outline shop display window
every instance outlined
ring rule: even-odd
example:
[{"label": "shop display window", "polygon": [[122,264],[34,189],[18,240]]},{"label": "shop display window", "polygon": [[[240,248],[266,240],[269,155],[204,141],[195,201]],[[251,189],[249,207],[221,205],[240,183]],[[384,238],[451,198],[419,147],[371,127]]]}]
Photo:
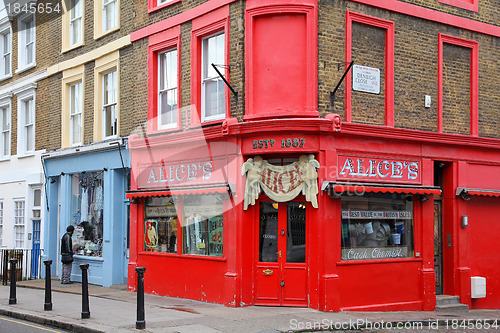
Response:
[{"label": "shop display window", "polygon": [[144,251],[166,253],[177,253],[177,227],[178,223],[176,198],[169,196],[163,197],[150,197],[146,198],[145,203],[144,239]]},{"label": "shop display window", "polygon": [[408,258],[413,257],[413,196],[409,194],[389,193],[365,193],[361,195],[348,194],[341,195],[341,209],[342,213],[341,232],[342,260],[366,260],[400,258]]},{"label": "shop display window", "polygon": [[76,254],[95,257],[102,257],[103,223],[103,206],[104,202],[103,181],[103,171],[98,172],[85,172],[72,175],[71,214],[71,223],[75,228],[73,236],[73,249]]},{"label": "shop display window", "polygon": [[206,195],[201,195],[185,196],[183,199],[183,218],[182,222],[183,244],[183,249],[182,253],[187,254],[223,257],[223,198],[219,195]]}]

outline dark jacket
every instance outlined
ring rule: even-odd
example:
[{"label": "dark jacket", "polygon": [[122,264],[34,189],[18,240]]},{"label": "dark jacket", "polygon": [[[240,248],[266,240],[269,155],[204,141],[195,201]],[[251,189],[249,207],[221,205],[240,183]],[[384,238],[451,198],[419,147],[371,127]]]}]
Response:
[{"label": "dark jacket", "polygon": [[68,254],[72,257],[73,257],[72,244],[72,238],[70,234],[69,233],[65,233],[62,238],[61,243],[61,255]]}]

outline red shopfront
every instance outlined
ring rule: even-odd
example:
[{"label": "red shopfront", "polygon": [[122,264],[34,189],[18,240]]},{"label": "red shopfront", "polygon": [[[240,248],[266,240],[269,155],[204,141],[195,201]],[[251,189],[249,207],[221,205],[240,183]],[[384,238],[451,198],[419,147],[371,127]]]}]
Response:
[{"label": "red shopfront", "polygon": [[[234,122],[205,130],[203,140],[194,140],[186,133],[146,139],[130,138],[133,177],[131,190],[127,195],[131,200],[131,238],[129,272],[129,290],[135,289],[135,266],[146,266],[145,292],[223,304],[236,307],[249,305],[300,306],[329,311],[352,310],[434,310],[437,292],[461,296],[461,302],[477,308],[499,307],[499,295],[495,291],[500,271],[485,264],[487,254],[494,261],[487,244],[481,244],[472,237],[494,237],[481,232],[486,223],[494,231],[493,215],[483,221],[480,216],[483,209],[496,211],[500,185],[478,181],[480,172],[495,173],[500,162],[493,148],[478,155],[475,149],[458,144],[459,156],[437,138],[424,143],[420,138],[423,132],[392,129],[374,139],[374,127],[347,124],[340,129],[333,125],[333,118],[302,119],[300,127],[287,120],[259,121],[252,124]],[[471,281],[473,277],[486,277],[489,292],[485,298],[471,299]],[[465,201],[458,187],[466,189],[473,199]],[[461,226],[462,215],[468,215],[469,226]]]}]

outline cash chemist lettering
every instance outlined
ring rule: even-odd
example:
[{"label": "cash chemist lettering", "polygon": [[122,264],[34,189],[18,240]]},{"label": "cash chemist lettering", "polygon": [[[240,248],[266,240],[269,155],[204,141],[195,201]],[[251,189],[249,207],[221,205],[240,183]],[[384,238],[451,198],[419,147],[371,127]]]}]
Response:
[{"label": "cash chemist lettering", "polygon": [[420,182],[420,165],[419,161],[383,159],[353,156],[339,156],[339,165],[341,169],[339,173],[340,178],[374,180],[387,180],[411,182]]}]

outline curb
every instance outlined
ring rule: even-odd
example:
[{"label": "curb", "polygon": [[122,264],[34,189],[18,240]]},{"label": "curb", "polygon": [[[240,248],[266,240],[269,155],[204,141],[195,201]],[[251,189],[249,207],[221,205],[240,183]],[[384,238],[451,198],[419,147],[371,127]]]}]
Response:
[{"label": "curb", "polygon": [[14,318],[24,320],[35,323],[51,326],[57,328],[63,329],[68,331],[80,333],[87,333],[85,332],[94,333],[105,333],[106,331],[99,330],[82,325],[71,323],[64,322],[53,319],[51,319],[37,315],[30,314],[18,312],[13,311],[0,308],[0,314],[3,315]]}]

